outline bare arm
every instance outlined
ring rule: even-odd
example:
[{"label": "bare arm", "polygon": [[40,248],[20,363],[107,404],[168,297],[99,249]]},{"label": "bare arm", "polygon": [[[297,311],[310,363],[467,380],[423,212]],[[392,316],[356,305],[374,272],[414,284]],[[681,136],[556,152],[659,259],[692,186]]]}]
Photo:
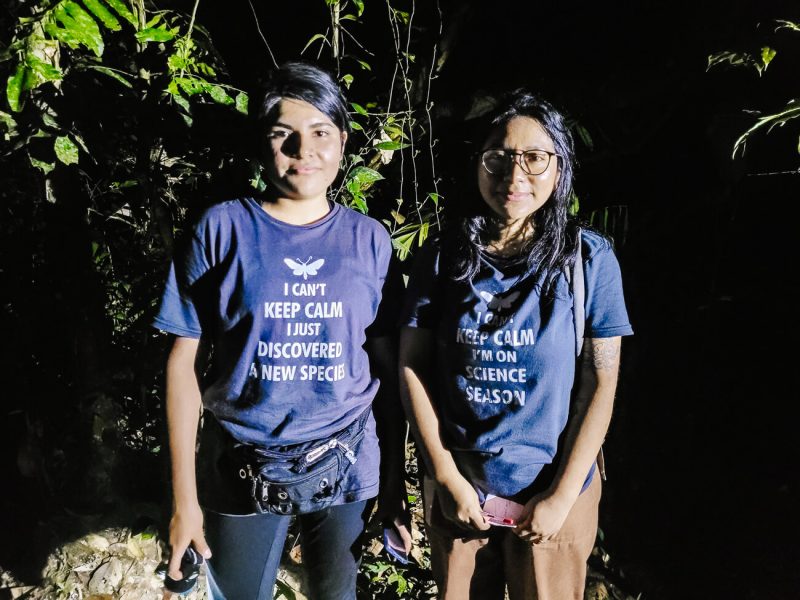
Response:
[{"label": "bare arm", "polygon": [[191,544],[207,558],[211,555],[203,535],[203,516],[198,502],[195,468],[195,452],[201,404],[201,397],[195,369],[199,340],[190,338],[176,337],[167,362],[166,375],[167,392],[166,409],[170,451],[173,494],[173,513],[170,525],[170,543],[172,551],[169,566],[169,576],[175,579],[181,579],[179,567],[181,558],[186,548]]},{"label": "bare arm", "polygon": [[441,438],[439,419],[432,402],[431,390],[434,379],[436,341],[431,330],[405,327],[402,332],[400,343],[400,390],[403,403],[410,426],[427,467],[428,472],[434,481],[442,512],[449,520],[465,528],[486,529],[490,526],[483,518],[477,494],[471,484],[461,475],[450,452],[444,445]]},{"label": "bare arm", "polygon": [[531,509],[529,517],[521,523],[517,531],[520,536],[535,542],[550,539],[557,533],[579,495],[587,474],[596,458],[607,432],[611,417],[618,376],[621,342],[619,337],[605,338],[588,338],[584,346],[580,363],[580,371],[576,374],[578,387],[573,402],[571,419],[561,453],[561,458],[553,483],[547,491],[533,498],[528,505]]},{"label": "bare arm", "polygon": [[397,336],[382,336],[368,339],[367,348],[370,359],[370,366],[374,376],[380,380],[380,386],[373,405],[381,453],[380,474],[380,486],[377,510],[373,520],[383,523],[393,523],[404,542],[406,552],[411,552],[412,540],[409,527],[410,521],[406,505],[405,466],[405,450],[406,424],[398,393],[397,362]]}]

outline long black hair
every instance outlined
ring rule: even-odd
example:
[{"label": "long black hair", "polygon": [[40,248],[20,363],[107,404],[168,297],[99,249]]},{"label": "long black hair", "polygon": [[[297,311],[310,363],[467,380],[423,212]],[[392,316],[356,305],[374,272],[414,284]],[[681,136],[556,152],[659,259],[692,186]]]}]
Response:
[{"label": "long black hair", "polygon": [[314,64],[304,61],[290,61],[284,63],[270,74],[259,91],[258,100],[253,107],[252,115],[260,131],[273,124],[277,116],[278,105],[281,99],[288,98],[307,102],[328,117],[340,131],[350,132],[347,102],[339,86],[330,74]]},{"label": "long black hair", "polygon": [[[547,101],[525,89],[516,89],[501,98],[494,110],[480,118],[475,136],[481,150],[489,134],[517,117],[527,117],[535,119],[552,139],[557,154],[559,177],[551,196],[544,205],[528,217],[533,228],[533,234],[523,244],[521,253],[513,261],[537,279],[543,277],[544,292],[548,293],[552,283],[561,271],[574,261],[577,238],[577,225],[567,214],[572,195],[575,160],[574,140],[563,115]],[[462,217],[445,233],[443,241],[450,249],[446,253],[451,276],[458,280],[470,280],[477,275],[481,267],[481,252],[489,241],[488,237],[496,228],[498,217],[482,201],[474,203],[475,209]],[[471,185],[473,197],[477,183],[472,178]],[[473,169],[478,158],[473,154]]]}]

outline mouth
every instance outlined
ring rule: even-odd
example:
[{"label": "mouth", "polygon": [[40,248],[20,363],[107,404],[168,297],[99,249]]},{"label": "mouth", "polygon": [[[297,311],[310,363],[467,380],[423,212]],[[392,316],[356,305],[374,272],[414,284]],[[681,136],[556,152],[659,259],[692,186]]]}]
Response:
[{"label": "mouth", "polygon": [[506,202],[518,202],[523,201],[530,198],[532,194],[530,192],[508,191],[501,191],[498,195],[502,197]]},{"label": "mouth", "polygon": [[287,174],[294,175],[306,175],[314,173],[319,171],[319,167],[311,166],[303,165],[305,166],[295,166],[291,167],[287,170]]}]

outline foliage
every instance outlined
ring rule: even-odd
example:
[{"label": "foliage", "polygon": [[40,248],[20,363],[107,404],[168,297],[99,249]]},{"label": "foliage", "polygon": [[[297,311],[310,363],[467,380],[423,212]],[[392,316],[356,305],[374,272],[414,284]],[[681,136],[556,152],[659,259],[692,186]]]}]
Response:
[{"label": "foliage", "polygon": [[[164,339],[148,326],[177,236],[193,213],[224,196],[263,186],[256,164],[245,163],[239,137],[249,98],[231,79],[207,29],[195,20],[199,0],[186,12],[145,0],[30,0],[14,8],[12,42],[0,52],[6,100],[0,112],[0,130],[5,142],[0,157],[11,188],[3,234],[31,251],[30,270],[1,275],[12,283],[6,319],[32,339],[30,354],[37,374],[12,409],[24,416],[28,438],[35,449],[35,470],[47,505],[57,501],[94,511],[155,486],[151,500],[162,501],[165,488],[156,467],[162,449]],[[352,99],[352,133],[333,199],[384,221],[400,259],[408,258],[439,225],[445,201],[438,169],[437,113],[430,90],[448,55],[439,45],[443,29],[437,3],[434,20],[420,21],[415,1],[318,0],[316,7],[329,17],[330,26],[308,38],[302,53],[330,66]],[[387,561],[381,551],[365,557],[361,591],[375,598],[430,598],[432,594],[415,462],[410,459],[408,475],[417,541],[413,564],[404,566]],[[358,38],[366,19],[385,9],[385,38],[392,41],[388,61]],[[625,209],[615,207],[593,214],[606,229],[626,228]],[[58,312],[31,333],[29,324],[49,310]],[[591,148],[590,132],[574,122],[579,138]],[[277,595],[291,599],[294,589],[280,581]],[[71,571],[65,575],[76,589],[85,582]],[[81,493],[70,496],[75,481],[84,482]],[[22,283],[31,279],[37,283],[31,290]]]},{"label": "foliage", "polygon": [[[759,115],[755,123],[744,132],[734,143],[732,156],[735,157],[738,151],[745,152],[746,144],[752,134],[756,132],[770,133],[777,127],[782,127],[800,117],[800,97],[789,99],[783,107],[766,114],[755,113]],[[760,78],[779,53],[773,48],[765,44],[757,51],[724,51],[716,53],[708,57],[708,69],[717,66],[725,65],[734,67],[755,69]],[[775,32],[785,30],[796,34],[800,32],[800,25],[787,20],[777,20]],[[797,153],[800,153],[800,137],[798,137]]]}]

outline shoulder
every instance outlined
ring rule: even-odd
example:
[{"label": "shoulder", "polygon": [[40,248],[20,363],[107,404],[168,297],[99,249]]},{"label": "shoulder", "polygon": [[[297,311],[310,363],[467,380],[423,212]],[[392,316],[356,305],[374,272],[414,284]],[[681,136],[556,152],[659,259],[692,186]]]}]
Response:
[{"label": "shoulder", "polygon": [[339,226],[351,230],[363,239],[366,238],[379,245],[391,248],[391,240],[390,235],[386,227],[380,222],[374,218],[340,204],[338,219]]},{"label": "shoulder", "polygon": [[584,261],[589,261],[602,256],[614,254],[613,246],[611,240],[606,236],[594,229],[586,227],[580,227],[581,241],[581,249]]},{"label": "shoulder", "polygon": [[248,205],[249,199],[233,199],[220,202],[213,205],[205,209],[192,223],[192,229],[201,236],[205,233],[227,229],[233,224],[249,217],[250,213]]}]

